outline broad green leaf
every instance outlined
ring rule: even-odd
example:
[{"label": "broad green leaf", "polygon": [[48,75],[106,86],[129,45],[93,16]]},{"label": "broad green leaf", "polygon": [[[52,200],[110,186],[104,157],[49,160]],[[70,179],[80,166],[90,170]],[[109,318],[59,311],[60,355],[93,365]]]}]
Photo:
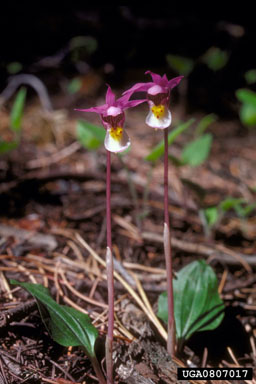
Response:
[{"label": "broad green leaf", "polygon": [[246,201],[242,198],[237,198],[229,197],[225,199],[219,204],[220,209],[225,212],[235,208],[238,205],[240,205]]},{"label": "broad green leaf", "polygon": [[245,104],[250,104],[256,107],[256,93],[250,90],[246,89],[240,89],[236,91],[236,96],[238,99],[240,101]]},{"label": "broad green leaf", "polygon": [[[212,330],[219,326],[224,316],[224,305],[218,293],[218,285],[217,278],[212,268],[203,260],[199,260],[189,264],[180,270],[177,274],[177,279],[173,279],[174,297],[174,309],[177,337],[178,339],[185,340],[189,339],[193,333],[200,331]],[[165,292],[160,295],[158,303],[158,316],[167,323],[168,318],[167,299],[167,293]]]},{"label": "broad green leaf", "polygon": [[209,126],[217,120],[217,116],[214,114],[209,114],[205,116],[200,120],[200,121],[197,126],[195,130],[195,134],[198,136],[202,135]]},{"label": "broad green leaf", "polygon": [[246,126],[251,127],[256,126],[256,106],[255,106],[252,104],[243,104],[240,109],[239,114],[241,122]]},{"label": "broad green leaf", "polygon": [[256,83],[256,69],[252,69],[248,71],[247,71],[244,76],[246,81],[248,84],[252,84]]},{"label": "broad green leaf", "polygon": [[225,51],[224,51],[217,47],[211,47],[203,56],[202,60],[206,63],[209,68],[214,71],[217,71],[221,69],[227,64],[229,57],[228,53]]},{"label": "broad green leaf", "polygon": [[0,141],[0,153],[5,153],[14,149],[17,147],[18,143],[17,141],[8,142],[4,141]]},{"label": "broad green leaf", "polygon": [[[178,136],[192,125],[195,120],[194,117],[186,122],[179,125],[173,129],[171,131],[168,136],[168,145],[170,146],[175,140]],[[153,149],[145,158],[145,160],[155,163],[164,153],[164,140],[161,140],[159,144],[153,148]]]},{"label": "broad green leaf", "polygon": [[187,144],[184,148],[181,155],[181,160],[186,164],[188,164],[192,166],[197,166],[201,164],[208,158],[212,143],[212,135],[210,134],[205,134]]},{"label": "broad green leaf", "polygon": [[188,76],[192,71],[194,67],[194,62],[193,60],[189,58],[176,55],[174,55],[168,54],[166,57],[168,63],[170,67],[180,75]]},{"label": "broad green leaf", "polygon": [[80,142],[86,149],[93,150],[97,149],[99,147],[103,144],[105,136],[105,130],[103,127],[95,125],[83,120],[79,120],[77,124],[77,137]]},{"label": "broad green leaf", "polygon": [[11,111],[10,120],[10,126],[12,130],[16,132],[20,132],[21,128],[21,124],[23,115],[25,102],[26,98],[26,90],[25,88],[21,88],[18,93],[16,97]]},{"label": "broad green leaf", "polygon": [[58,343],[63,346],[78,346],[83,347],[86,351],[87,355],[91,358],[95,357],[94,346],[98,335],[98,331],[91,323],[89,316],[86,315],[73,308],[56,303],[50,295],[49,290],[40,284],[25,283],[19,282],[15,280],[11,280],[11,284],[18,285],[24,288],[35,297],[38,303],[38,307],[44,323],[52,338]]}]

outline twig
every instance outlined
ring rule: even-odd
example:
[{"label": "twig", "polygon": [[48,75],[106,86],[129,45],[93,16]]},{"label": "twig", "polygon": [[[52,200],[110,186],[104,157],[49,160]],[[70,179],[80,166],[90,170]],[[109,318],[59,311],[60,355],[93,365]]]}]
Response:
[{"label": "twig", "polygon": [[19,321],[21,320],[37,307],[36,302],[37,301],[33,299],[21,304],[16,306],[16,307],[2,312],[0,316],[0,328],[2,329],[8,326],[11,322],[15,321]]},{"label": "twig", "polygon": [[68,378],[73,382],[76,380],[61,366],[57,363],[52,360],[46,356],[45,357],[46,361],[47,360],[53,365],[57,368]]},{"label": "twig", "polygon": [[54,164],[70,156],[81,148],[81,146],[79,142],[75,141],[75,142],[57,152],[56,152],[49,156],[47,156],[37,159],[30,160],[25,166],[29,169],[33,169],[46,167],[52,164]]},{"label": "twig", "polygon": [[[165,341],[166,339],[167,341],[167,334],[163,327],[159,328],[158,322],[156,325],[155,317],[153,317],[141,299],[132,287],[115,271],[114,270],[114,275],[119,282],[121,283],[134,299],[137,303],[142,309],[150,320],[156,327],[156,328]],[[89,245],[78,233],[76,233],[76,237],[78,241],[83,247],[87,249],[87,250],[102,266],[106,267],[106,263],[100,257]]]},{"label": "twig", "polygon": [[[233,265],[237,265],[242,264],[247,271],[251,273],[252,269],[250,266],[256,265],[256,255],[250,255],[250,256],[232,251],[225,247],[221,246],[212,247],[202,244],[191,243],[191,242],[180,240],[172,237],[171,242],[172,246],[177,249],[190,253],[195,253],[216,259],[227,263]],[[142,232],[142,239],[147,240],[154,241],[158,243],[162,243],[162,236],[159,234],[148,232]]]},{"label": "twig", "polygon": [[73,294],[83,300],[95,306],[97,306],[101,307],[105,309],[108,308],[108,305],[105,304],[93,299],[86,296],[82,294],[73,287],[71,285],[68,281],[63,271],[62,271],[60,272],[59,272],[64,283]]},{"label": "twig", "polygon": [[57,247],[57,243],[55,239],[52,235],[37,233],[37,232],[13,227],[2,224],[0,224],[0,235],[3,237],[13,237],[18,239],[18,240],[23,242],[26,241],[33,246],[47,249],[51,251],[55,249]]},{"label": "twig", "polygon": [[29,74],[21,74],[10,77],[9,80],[8,85],[0,95],[0,106],[10,98],[14,93],[19,86],[23,84],[26,84],[32,87],[37,93],[40,99],[41,103],[43,107],[46,111],[50,112],[53,110],[51,102],[46,88],[41,80],[37,77],[33,75]]}]

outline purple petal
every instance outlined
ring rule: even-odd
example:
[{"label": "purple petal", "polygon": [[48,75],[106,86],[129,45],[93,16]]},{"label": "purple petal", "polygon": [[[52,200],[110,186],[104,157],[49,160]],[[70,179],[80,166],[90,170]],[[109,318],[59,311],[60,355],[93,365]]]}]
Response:
[{"label": "purple petal", "polygon": [[116,101],[117,106],[121,108],[123,110],[133,107],[140,104],[145,101],[147,101],[146,99],[136,100],[129,101],[129,99],[131,95],[131,93],[127,93],[121,97]]},{"label": "purple petal", "polygon": [[141,100],[131,100],[127,102],[126,103],[122,108],[123,110],[134,107],[144,102],[145,102],[149,101],[147,99],[143,99]]},{"label": "purple petal", "polygon": [[118,106],[122,108],[127,102],[128,102],[131,95],[131,93],[127,92],[128,93],[124,92],[123,95],[124,96],[122,96],[116,100],[117,107]]},{"label": "purple petal", "polygon": [[182,79],[185,76],[179,76],[177,77],[172,79],[168,81],[168,86],[169,90],[170,90],[179,84]]},{"label": "purple petal", "polygon": [[112,91],[110,86],[108,84],[108,89],[106,95],[106,104],[108,104],[110,106],[114,105],[115,101],[115,95]]},{"label": "purple petal", "polygon": [[168,81],[166,74],[164,74],[162,78],[163,81],[167,83]]},{"label": "purple petal", "polygon": [[154,83],[153,82],[150,82],[146,83],[138,83],[136,84],[132,87],[123,93],[123,95],[125,95],[129,94],[130,96],[135,92],[140,92],[147,91],[150,87],[154,85]]},{"label": "purple petal", "polygon": [[161,83],[162,77],[158,74],[152,72],[148,70],[148,71],[145,72],[145,74],[150,74],[154,83],[156,84],[160,84],[161,86]]},{"label": "purple petal", "polygon": [[104,105],[96,107],[94,107],[86,109],[75,109],[76,111],[87,112],[92,112],[100,114],[102,114],[107,110],[108,106],[109,105],[105,104]]}]

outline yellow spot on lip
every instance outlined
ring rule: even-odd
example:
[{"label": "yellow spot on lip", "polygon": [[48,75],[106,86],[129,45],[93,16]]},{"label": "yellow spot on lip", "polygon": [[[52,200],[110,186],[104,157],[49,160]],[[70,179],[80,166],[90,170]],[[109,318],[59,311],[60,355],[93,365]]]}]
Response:
[{"label": "yellow spot on lip", "polygon": [[121,127],[112,127],[109,132],[111,137],[115,140],[120,141],[122,138],[123,132],[123,128]]},{"label": "yellow spot on lip", "polygon": [[164,116],[165,112],[165,106],[160,104],[161,105],[156,105],[151,108],[152,112],[157,119],[162,118]]}]

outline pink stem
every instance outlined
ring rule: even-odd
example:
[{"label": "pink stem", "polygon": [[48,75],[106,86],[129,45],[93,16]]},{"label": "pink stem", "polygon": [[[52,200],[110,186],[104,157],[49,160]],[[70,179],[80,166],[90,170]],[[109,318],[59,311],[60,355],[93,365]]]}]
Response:
[{"label": "pink stem", "polygon": [[107,247],[109,247],[111,251],[112,249],[112,240],[111,221],[111,152],[107,150],[107,165],[106,184],[106,221],[107,227]]},{"label": "pink stem", "polygon": [[113,361],[112,357],[113,343],[114,317],[114,288],[113,265],[112,246],[111,223],[111,152],[107,151],[107,164],[106,187],[106,211],[107,233],[107,240],[106,263],[107,280],[108,292],[108,304],[109,308],[108,317],[108,332],[106,340],[106,359],[107,381],[108,384],[113,384]]},{"label": "pink stem", "polygon": [[168,329],[167,350],[172,357],[175,353],[175,329],[174,306],[173,290],[172,275],[173,274],[172,267],[172,259],[170,239],[170,226],[168,206],[168,130],[167,127],[164,131],[164,142],[165,146],[164,157],[164,219],[165,223],[164,228],[164,249],[166,265],[167,273],[167,286],[168,308]]}]

